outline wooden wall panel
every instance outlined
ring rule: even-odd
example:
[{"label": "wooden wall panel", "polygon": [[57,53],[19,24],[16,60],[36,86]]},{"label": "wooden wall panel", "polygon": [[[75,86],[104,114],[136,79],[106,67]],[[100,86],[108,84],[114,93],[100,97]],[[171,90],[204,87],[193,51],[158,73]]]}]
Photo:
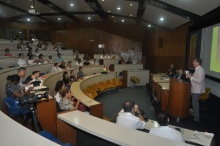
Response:
[{"label": "wooden wall panel", "polygon": [[[145,56],[145,67],[150,70],[150,71],[155,73],[160,72],[166,72],[168,69],[170,64],[172,63],[179,68],[184,68],[185,66],[185,62],[186,42],[186,35],[188,31],[188,28],[190,24],[186,24],[172,31],[158,30],[148,30],[144,36],[143,39],[142,43],[143,51],[143,56]],[[163,46],[158,48],[159,38],[163,38]],[[146,43],[145,40],[149,40]]]}]

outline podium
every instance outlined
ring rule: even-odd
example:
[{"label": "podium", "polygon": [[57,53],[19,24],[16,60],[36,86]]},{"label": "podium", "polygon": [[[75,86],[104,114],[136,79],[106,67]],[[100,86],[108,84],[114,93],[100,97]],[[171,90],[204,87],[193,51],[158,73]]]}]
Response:
[{"label": "podium", "polygon": [[189,116],[189,112],[190,100],[191,87],[190,83],[186,82],[182,82],[177,80],[177,79],[172,78],[171,80],[170,78],[170,88],[169,86],[170,93],[168,109],[168,113],[173,117],[177,118],[177,122],[182,119],[184,119],[188,117]]}]

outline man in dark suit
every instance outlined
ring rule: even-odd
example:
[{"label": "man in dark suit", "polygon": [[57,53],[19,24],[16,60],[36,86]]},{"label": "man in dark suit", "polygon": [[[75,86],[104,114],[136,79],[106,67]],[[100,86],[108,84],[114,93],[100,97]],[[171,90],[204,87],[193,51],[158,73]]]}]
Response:
[{"label": "man in dark suit", "polygon": [[193,75],[189,74],[186,75],[188,79],[189,78],[191,82],[192,101],[193,111],[194,116],[194,120],[195,122],[199,122],[199,98],[201,94],[205,92],[205,82],[204,80],[205,76],[205,72],[201,65],[202,64],[202,60],[200,58],[196,58],[195,60],[194,58],[193,65],[195,69],[195,71]]}]

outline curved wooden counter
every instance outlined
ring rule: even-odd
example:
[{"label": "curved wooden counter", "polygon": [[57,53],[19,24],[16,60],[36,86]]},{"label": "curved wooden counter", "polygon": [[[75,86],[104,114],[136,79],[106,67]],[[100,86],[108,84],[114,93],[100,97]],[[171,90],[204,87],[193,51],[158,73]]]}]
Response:
[{"label": "curved wooden counter", "polygon": [[90,108],[90,114],[96,117],[103,118],[103,105],[100,103],[92,99],[83,93],[83,91],[86,87],[94,84],[99,82],[100,81],[106,81],[106,80],[115,78],[115,73],[110,73],[108,74],[98,74],[85,77],[83,80],[79,80],[78,82],[74,82],[71,86],[71,90],[74,96],[78,99],[86,106]]}]

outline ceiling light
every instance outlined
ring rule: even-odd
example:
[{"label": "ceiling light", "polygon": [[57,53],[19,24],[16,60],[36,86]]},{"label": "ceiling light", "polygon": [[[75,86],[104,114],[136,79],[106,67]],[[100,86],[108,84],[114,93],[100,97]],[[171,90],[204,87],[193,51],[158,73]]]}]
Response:
[{"label": "ceiling light", "polygon": [[35,7],[32,5],[29,7],[33,9]]},{"label": "ceiling light", "polygon": [[11,1],[8,0],[7,2],[9,3]]},{"label": "ceiling light", "polygon": [[113,18],[115,17],[113,16],[112,16]]},{"label": "ceiling light", "polygon": [[101,0],[103,1],[105,0]]},{"label": "ceiling light", "polygon": [[150,23],[149,25],[148,23],[148,27],[151,27]]},{"label": "ceiling light", "polygon": [[27,21],[30,21],[29,17],[28,19],[27,17]]},{"label": "ceiling light", "polygon": [[110,13],[112,11],[109,10],[108,12]]},{"label": "ceiling light", "polygon": [[131,13],[130,16],[133,16]]},{"label": "ceiling light", "polygon": [[90,9],[87,9],[88,12]]},{"label": "ceiling light", "polygon": [[18,32],[21,33],[23,32]]},{"label": "ceiling light", "polygon": [[124,19],[120,20],[123,22],[124,22]]},{"label": "ceiling light", "polygon": [[17,14],[20,14],[18,11]]},{"label": "ceiling light", "polygon": [[162,17],[161,16],[160,21],[164,21],[164,18]]},{"label": "ceiling light", "polygon": [[89,21],[91,18],[92,17],[88,17]]},{"label": "ceiling light", "polygon": [[59,22],[61,19],[62,18],[58,18]]},{"label": "ceiling light", "polygon": [[118,7],[117,10],[120,10],[122,8]]},{"label": "ceiling light", "polygon": [[115,20],[114,22],[116,22]]},{"label": "ceiling light", "polygon": [[131,4],[130,2],[130,6],[133,6],[132,2]]},{"label": "ceiling light", "polygon": [[71,3],[70,6],[73,7],[75,5]]}]

